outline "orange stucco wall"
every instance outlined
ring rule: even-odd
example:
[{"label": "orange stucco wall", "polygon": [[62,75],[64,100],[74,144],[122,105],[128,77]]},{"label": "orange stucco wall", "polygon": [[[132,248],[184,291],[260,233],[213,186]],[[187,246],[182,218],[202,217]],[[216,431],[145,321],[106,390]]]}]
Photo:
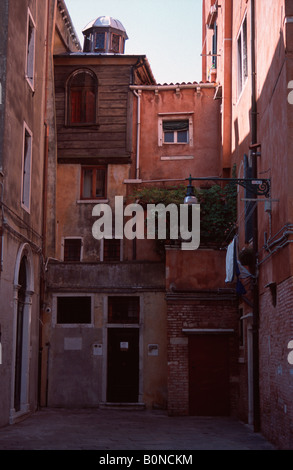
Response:
[{"label": "orange stucco wall", "polygon": [[[209,88],[201,88],[197,90],[196,86],[190,89],[175,89],[171,87],[155,91],[151,89],[142,91],[140,108],[141,124],[139,152],[139,177],[143,180],[166,179],[186,179],[190,173],[194,176],[220,175],[219,144],[219,102],[214,99],[215,88],[211,83]],[[178,120],[189,116],[192,120],[193,141],[188,144],[159,144],[159,119],[169,120],[177,116]],[[137,151],[137,145],[136,132],[134,132],[134,140],[133,145],[135,154]],[[137,109],[134,113],[134,130],[137,126]]]},{"label": "orange stucco wall", "polygon": [[225,259],[226,255],[225,251],[202,249],[197,250],[192,252],[192,257],[190,251],[171,249],[166,249],[166,287],[167,291],[174,289],[193,290],[191,289],[201,290],[205,290],[232,287],[229,285],[225,284],[226,273],[225,270],[226,263]]}]

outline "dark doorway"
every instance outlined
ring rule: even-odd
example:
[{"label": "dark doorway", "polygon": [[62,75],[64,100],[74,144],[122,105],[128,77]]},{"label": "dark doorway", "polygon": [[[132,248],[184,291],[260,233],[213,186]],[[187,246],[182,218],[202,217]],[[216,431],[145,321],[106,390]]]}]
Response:
[{"label": "dark doorway", "polygon": [[21,261],[19,272],[18,282],[19,286],[17,308],[17,319],[16,342],[15,369],[14,401],[14,405],[15,411],[19,411],[21,402],[22,375],[23,348],[23,338],[24,316],[24,312],[26,292],[27,285],[26,266],[26,257],[23,257]]},{"label": "dark doorway", "polygon": [[228,416],[230,411],[229,386],[229,363],[228,336],[224,335],[198,335],[189,337],[189,414],[199,416]]},{"label": "dark doorway", "polygon": [[135,403],[138,402],[139,380],[139,328],[108,328],[108,340],[107,395],[107,402]]}]

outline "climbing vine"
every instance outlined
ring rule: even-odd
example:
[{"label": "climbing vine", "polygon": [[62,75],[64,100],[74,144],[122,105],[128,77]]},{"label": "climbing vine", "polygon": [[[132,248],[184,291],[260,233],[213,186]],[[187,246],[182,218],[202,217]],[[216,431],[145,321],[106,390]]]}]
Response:
[{"label": "climbing vine", "polygon": [[[208,188],[204,189],[199,189],[195,188],[195,194],[200,205],[201,215],[201,225],[200,236],[201,240],[200,247],[206,247],[204,246],[219,248],[226,245],[232,240],[236,230],[237,206],[237,187],[231,183],[223,186],[216,184]],[[171,204],[182,205],[186,192],[186,185],[181,185],[177,187],[145,187],[136,189],[132,195],[133,200],[134,200],[146,208],[148,204],[157,204],[161,203],[165,205]]]}]

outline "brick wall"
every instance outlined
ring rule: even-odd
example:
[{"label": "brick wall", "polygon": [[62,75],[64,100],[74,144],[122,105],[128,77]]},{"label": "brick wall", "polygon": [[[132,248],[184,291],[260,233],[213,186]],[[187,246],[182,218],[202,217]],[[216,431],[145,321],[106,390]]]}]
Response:
[{"label": "brick wall", "polygon": [[261,412],[261,428],[264,435],[272,442],[284,449],[293,449],[293,365],[288,363],[288,342],[293,339],[293,278],[291,277],[286,280],[277,286],[277,300],[275,308],[272,303],[272,297],[268,288],[260,298],[260,390]]},{"label": "brick wall", "polygon": [[183,294],[167,295],[168,349],[168,411],[170,415],[188,415],[189,411],[188,336],[181,329],[233,329],[234,333],[229,336],[230,396],[231,414],[235,415],[238,405],[238,312],[236,300],[227,296],[215,298],[214,294],[210,292],[200,296]]}]

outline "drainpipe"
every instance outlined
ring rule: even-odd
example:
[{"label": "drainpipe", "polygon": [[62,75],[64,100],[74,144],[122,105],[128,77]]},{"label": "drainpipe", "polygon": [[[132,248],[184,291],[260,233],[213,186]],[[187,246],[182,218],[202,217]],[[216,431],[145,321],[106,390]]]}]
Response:
[{"label": "drainpipe", "polygon": [[224,35],[224,66],[225,72],[224,76],[223,97],[223,140],[222,157],[223,161],[222,162],[223,176],[229,176],[230,172],[231,164],[232,133],[232,44],[233,4],[232,0],[226,0],[224,3],[224,22],[225,26]]},{"label": "drainpipe", "polygon": [[[260,432],[260,406],[259,383],[259,280],[257,262],[258,264],[258,208],[256,204],[253,216],[253,248],[255,272],[255,279],[253,289],[253,322],[252,326],[253,340],[253,404],[254,426],[254,432]],[[257,109],[256,86],[255,36],[255,0],[251,0],[251,138],[252,148],[256,148],[257,142]],[[252,150],[252,177],[257,179],[257,159],[256,150]]]},{"label": "drainpipe", "polygon": [[[43,238],[42,243],[42,262],[44,261],[46,254],[46,241],[47,219],[47,185],[48,153],[49,131],[47,120],[48,78],[49,43],[50,10],[51,0],[47,0],[47,15],[45,53],[45,73],[44,96],[44,156],[43,179],[42,209],[43,212],[42,229]],[[40,276],[40,307],[39,318],[39,352],[38,375],[38,406],[41,407],[42,375],[42,370],[43,348],[42,342],[43,338],[43,314],[44,308],[45,286],[45,282],[43,269],[42,265]]]},{"label": "drainpipe", "polygon": [[134,95],[137,97],[137,142],[136,161],[136,171],[135,176],[138,181],[140,174],[140,131],[141,119],[140,114],[141,116],[141,90],[135,91],[137,90],[133,90]]}]

